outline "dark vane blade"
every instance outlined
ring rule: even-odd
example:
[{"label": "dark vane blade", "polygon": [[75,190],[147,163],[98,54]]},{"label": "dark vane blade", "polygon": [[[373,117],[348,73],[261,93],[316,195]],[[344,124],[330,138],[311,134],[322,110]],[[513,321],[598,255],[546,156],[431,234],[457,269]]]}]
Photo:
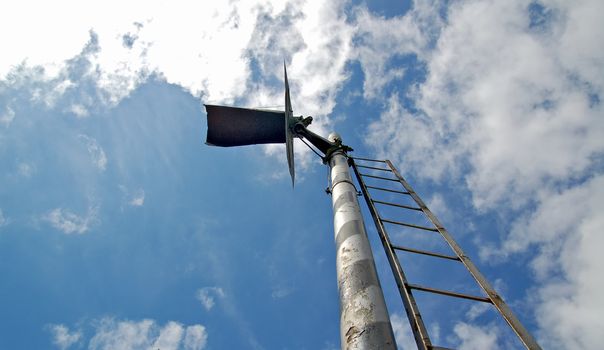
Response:
[{"label": "dark vane blade", "polygon": [[293,134],[292,127],[295,122],[293,117],[293,113],[291,104],[289,86],[287,75],[286,67],[284,61],[284,71],[285,93],[285,122],[286,144],[286,155],[288,163],[289,171],[293,186],[295,179],[294,153],[293,146]]},{"label": "dark vane blade", "polygon": [[286,143],[286,137],[284,128],[285,120],[285,113],[278,111],[271,111],[233,107],[212,105],[205,105],[208,119],[208,124],[206,144],[225,147],[257,144]]}]

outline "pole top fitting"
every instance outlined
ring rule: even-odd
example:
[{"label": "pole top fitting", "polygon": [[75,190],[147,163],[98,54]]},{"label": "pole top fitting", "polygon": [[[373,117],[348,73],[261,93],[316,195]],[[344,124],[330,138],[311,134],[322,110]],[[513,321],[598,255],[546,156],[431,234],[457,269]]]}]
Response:
[{"label": "pole top fitting", "polygon": [[353,150],[352,148],[343,144],[341,136],[337,132],[333,132],[328,135],[328,140],[331,144],[331,146],[325,153],[325,157],[323,157],[323,163],[327,163],[333,154],[339,151],[345,153]]},{"label": "pole top fitting", "polygon": [[341,144],[342,143],[342,139],[340,135],[338,133],[334,132],[333,132],[328,135],[328,140],[333,143],[337,144]]}]

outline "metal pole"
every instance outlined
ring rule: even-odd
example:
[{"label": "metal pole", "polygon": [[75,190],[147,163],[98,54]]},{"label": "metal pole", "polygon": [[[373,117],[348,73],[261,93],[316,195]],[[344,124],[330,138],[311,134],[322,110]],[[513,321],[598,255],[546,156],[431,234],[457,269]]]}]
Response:
[{"label": "metal pole", "polygon": [[[346,155],[344,149],[339,149],[328,155],[328,160],[330,166],[332,203],[334,212],[334,230],[335,234],[337,274],[340,299],[340,322],[341,348],[346,350],[359,349],[397,349],[381,286],[378,279],[374,261],[357,198],[357,192],[352,180]],[[341,139],[338,134],[332,133],[328,138],[331,142],[341,144]]]}]

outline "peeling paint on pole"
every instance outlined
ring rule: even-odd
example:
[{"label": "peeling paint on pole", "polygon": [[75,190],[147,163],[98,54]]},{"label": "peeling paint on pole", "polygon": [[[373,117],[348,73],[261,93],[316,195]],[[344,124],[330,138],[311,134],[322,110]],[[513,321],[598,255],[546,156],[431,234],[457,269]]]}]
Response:
[{"label": "peeling paint on pole", "polygon": [[[357,191],[352,181],[346,156],[343,151],[335,151],[330,158],[332,203],[334,212],[334,224],[338,286],[340,297],[340,321],[341,349],[397,349],[383,294],[377,275],[374,261],[357,198]],[[332,132],[329,136],[329,141],[335,142],[340,136]]]}]

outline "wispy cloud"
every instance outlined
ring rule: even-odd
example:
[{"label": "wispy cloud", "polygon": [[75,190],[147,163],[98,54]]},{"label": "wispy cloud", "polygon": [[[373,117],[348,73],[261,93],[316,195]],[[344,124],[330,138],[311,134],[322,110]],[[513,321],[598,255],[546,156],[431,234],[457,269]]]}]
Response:
[{"label": "wispy cloud", "polygon": [[99,321],[96,327],[94,336],[90,339],[89,346],[90,349],[97,349],[101,350],[117,348],[129,349],[142,348],[153,343],[159,338],[159,334],[151,335],[152,328],[156,325],[154,321],[149,319],[138,321],[118,321],[112,318],[104,318]]},{"label": "wispy cloud", "polygon": [[89,230],[91,225],[98,222],[98,207],[89,207],[86,215],[80,216],[67,209],[61,208],[55,208],[45,215],[44,214],[43,219],[51,224],[55,228],[66,234],[84,234]]},{"label": "wispy cloud", "polygon": [[457,347],[461,350],[477,350],[490,349],[495,350],[500,349],[498,342],[498,334],[496,328],[487,326],[483,327],[473,325],[461,322],[455,325],[454,330],[455,335],[459,338],[460,343]]},{"label": "wispy cloud", "polygon": [[[604,286],[601,272],[604,262],[594,247],[602,246],[600,213],[604,210],[601,191],[604,120],[604,104],[603,47],[597,43],[603,32],[593,29],[601,27],[596,14],[604,10],[602,1],[583,1],[572,3],[537,2],[531,7],[520,1],[501,2],[456,2],[448,9],[446,25],[436,25],[437,40],[420,59],[426,64],[426,79],[407,91],[395,91],[389,94],[381,118],[370,126],[369,143],[376,151],[402,165],[416,170],[415,175],[435,180],[464,178],[471,193],[474,206],[478,211],[495,211],[520,213],[520,219],[514,220],[502,246],[483,250],[483,256],[525,254],[534,256],[531,266],[536,274],[538,301],[535,311],[543,344],[552,348],[591,348],[599,346],[598,335],[604,326],[596,311],[603,307],[604,299],[597,291]],[[460,324],[456,331],[468,348],[477,328]],[[497,334],[488,330],[477,338],[481,340],[480,348],[491,348]]]},{"label": "wispy cloud", "polygon": [[169,321],[159,332],[159,334],[153,342],[152,348],[163,349],[177,349],[180,342],[183,337],[185,330],[183,326],[173,321]]},{"label": "wispy cloud", "polygon": [[440,220],[447,221],[451,218],[452,214],[450,209],[447,205],[442,195],[438,193],[434,193],[431,197],[427,202],[428,207]]},{"label": "wispy cloud", "polygon": [[200,350],[204,348],[207,342],[207,333],[205,327],[201,325],[194,325],[186,327],[185,336],[183,341],[184,349],[189,350]]},{"label": "wispy cloud", "polygon": [[604,324],[599,312],[604,306],[604,297],[600,291],[604,286],[604,278],[601,272],[604,268],[604,259],[598,248],[604,246],[604,219],[601,214],[604,209],[604,175],[598,175],[581,184],[560,192],[554,190],[541,192],[536,211],[517,220],[501,247],[487,249],[482,253],[491,256],[511,256],[529,251],[533,257],[530,266],[535,273],[539,282],[536,296],[537,320],[540,325],[543,345],[552,348],[591,348],[598,343]]},{"label": "wispy cloud", "polygon": [[357,8],[356,15],[354,49],[351,53],[353,59],[358,60],[364,73],[363,90],[363,96],[367,99],[376,99],[381,100],[383,96],[383,88],[392,81],[403,78],[407,73],[405,67],[401,65],[393,65],[392,60],[397,57],[423,56],[432,40],[431,32],[441,27],[441,18],[433,14],[439,9],[430,1],[425,1],[424,4],[415,4],[414,8],[404,15],[387,19],[373,14],[366,8]]},{"label": "wispy cloud", "polygon": [[196,293],[196,297],[201,303],[204,308],[208,311],[214,307],[216,298],[224,298],[225,295],[223,289],[219,287],[203,287],[205,288],[198,289]]},{"label": "wispy cloud", "polygon": [[[119,190],[122,192],[122,199],[123,203],[133,207],[140,207],[144,205],[146,196],[144,189],[140,188],[135,190],[131,190],[127,187],[123,185],[118,185]],[[122,210],[124,209],[122,206]]]},{"label": "wispy cloud", "polygon": [[67,349],[79,342],[82,338],[83,335],[81,331],[78,330],[70,331],[69,328],[62,324],[53,324],[48,326],[48,328],[52,334],[52,343],[60,349],[63,350]]},{"label": "wispy cloud", "polygon": [[96,139],[83,134],[81,134],[77,137],[84,142],[87,148],[87,150],[91,157],[94,165],[100,170],[103,171],[106,169],[107,163],[107,158],[105,153],[103,149],[99,144]]},{"label": "wispy cloud", "polygon": [[15,113],[13,109],[11,107],[7,106],[4,111],[0,114],[0,125],[2,125],[5,127],[9,127],[15,117]]},{"label": "wispy cloud", "polygon": [[395,337],[396,342],[399,349],[412,349],[417,347],[407,318],[403,318],[398,314],[392,314],[390,319]]},{"label": "wispy cloud", "polygon": [[[486,2],[453,2],[443,21],[437,2],[417,2],[408,14],[386,20],[360,7],[347,18],[344,1],[265,2],[260,6],[246,2],[234,3],[226,0],[168,8],[152,3],[142,9],[116,1],[68,5],[72,13],[61,26],[52,25],[66,4],[40,4],[34,15],[28,3],[16,2],[0,23],[0,31],[23,33],[7,39],[0,60],[0,80],[29,91],[26,100],[52,107],[59,101],[78,117],[86,116],[92,104],[114,105],[154,73],[210,101],[230,102],[240,100],[252,105],[282,104],[282,86],[273,82],[280,78],[283,56],[288,61],[295,106],[305,106],[305,112],[317,116],[315,127],[325,131],[341,85],[349,78],[346,64],[359,62],[364,74],[364,98],[383,100],[384,108],[379,120],[371,125],[368,141],[376,150],[401,165],[416,169],[419,176],[438,180],[461,177],[468,185],[475,208],[484,211],[514,208],[526,210],[527,215],[516,221],[502,245],[502,256],[537,251],[532,266],[539,282],[538,319],[544,338],[558,348],[597,347],[602,318],[594,312],[602,307],[602,260],[593,247],[602,246],[600,213],[604,204],[589,193],[600,194],[604,127],[602,98],[604,91],[602,31],[600,14],[604,12],[603,1],[535,2],[532,8],[522,1]],[[43,218],[64,233],[85,233],[97,216],[94,210],[82,217],[64,208],[55,208]],[[394,80],[406,77],[409,70],[391,62],[412,55],[425,67],[427,76],[408,90],[386,89]],[[81,135],[94,164],[101,172],[107,168],[108,158],[96,139]],[[16,105],[0,111],[0,125],[9,128],[18,112]],[[143,205],[145,192],[127,198],[125,204]],[[208,306],[211,310],[217,295],[207,291]],[[574,207],[561,202],[578,198],[584,201]],[[459,334],[471,334],[475,329],[460,325]],[[34,25],[48,29],[34,33],[27,29]],[[566,317],[560,310],[577,313],[581,317]],[[251,80],[257,67],[262,81]],[[102,21],[111,13],[111,25]],[[553,280],[556,271],[562,279]]]},{"label": "wispy cloud", "polygon": [[73,103],[69,109],[74,115],[79,118],[83,118],[89,115],[89,112],[84,105],[76,103],[74,105]]},{"label": "wispy cloud", "polygon": [[22,162],[18,164],[17,169],[18,174],[23,177],[28,178],[32,176],[35,172],[36,168],[34,164],[25,162]]},{"label": "wispy cloud", "polygon": [[[283,105],[282,67],[284,57],[289,65],[293,104],[299,111],[315,117],[312,129],[325,135],[332,121],[327,117],[335,107],[337,94],[348,77],[346,66],[351,54],[354,27],[346,17],[346,1],[318,1],[292,2],[270,1],[235,3],[225,0],[211,2],[181,4],[177,9],[167,9],[158,3],[150,3],[142,10],[133,4],[128,5],[115,1],[104,2],[102,7],[94,2],[85,7],[59,2],[51,8],[43,9],[49,14],[56,14],[56,9],[68,6],[76,16],[61,16],[65,23],[58,29],[46,16],[34,19],[30,15],[21,17],[33,21],[1,21],[0,30],[14,30],[26,35],[26,39],[4,43],[7,54],[0,58],[0,81],[9,75],[31,94],[30,101],[54,108],[60,105],[63,110],[81,119],[106,106],[114,106],[150,77],[160,77],[169,83],[177,84],[208,102],[232,103],[236,101],[252,106]],[[27,37],[27,28],[33,25],[49,29],[43,35]],[[304,147],[296,147],[301,167],[308,163],[309,151]],[[61,37],[63,42],[52,50],[43,50],[49,38]],[[26,6],[16,4],[10,9],[14,16],[29,12]],[[108,26],[104,18],[113,18]]]},{"label": "wispy cloud", "polygon": [[158,325],[156,321],[151,319],[145,319],[137,321],[129,320],[119,320],[109,317],[91,321],[93,333],[88,340],[81,328],[71,331],[65,325],[57,324],[48,326],[52,334],[52,342],[60,349],[65,350],[79,343],[87,343],[88,349],[93,350],[136,349],[189,350],[202,350],[207,345],[207,332],[203,325],[197,324],[186,326],[178,322],[170,321],[163,326]]},{"label": "wispy cloud", "polygon": [[270,296],[274,299],[281,299],[286,297],[291,294],[294,290],[294,289],[289,287],[283,286],[276,286],[272,291]]},{"label": "wispy cloud", "polygon": [[535,190],[551,181],[564,180],[590,169],[596,155],[604,150],[600,135],[604,132],[602,103],[594,103],[594,96],[604,96],[604,84],[601,75],[592,75],[604,53],[599,45],[577,48],[585,33],[598,26],[590,13],[597,12],[602,6],[598,1],[584,1],[580,5],[556,4],[545,10],[565,15],[547,17],[541,31],[531,27],[529,9],[518,2],[510,1],[503,3],[455,3],[449,11],[448,25],[444,27],[435,48],[426,59],[427,79],[404,97],[413,98],[414,111],[401,106],[402,93],[388,100],[388,108],[379,122],[373,124],[371,143],[401,164],[408,164],[424,176],[438,179],[445,175],[460,173],[460,167],[469,163],[471,172],[465,178],[472,191],[475,207],[490,208],[503,201],[519,205],[531,198]]},{"label": "wispy cloud", "polygon": [[466,313],[466,316],[469,321],[473,321],[474,320],[488,311],[491,310],[491,305],[486,303],[475,303],[470,307]]},{"label": "wispy cloud", "polygon": [[140,189],[133,194],[129,202],[130,205],[133,206],[141,206],[144,204],[145,198],[145,194],[144,190]]},{"label": "wispy cloud", "polygon": [[0,228],[9,224],[10,220],[6,217],[5,217],[1,208],[0,209]]}]

